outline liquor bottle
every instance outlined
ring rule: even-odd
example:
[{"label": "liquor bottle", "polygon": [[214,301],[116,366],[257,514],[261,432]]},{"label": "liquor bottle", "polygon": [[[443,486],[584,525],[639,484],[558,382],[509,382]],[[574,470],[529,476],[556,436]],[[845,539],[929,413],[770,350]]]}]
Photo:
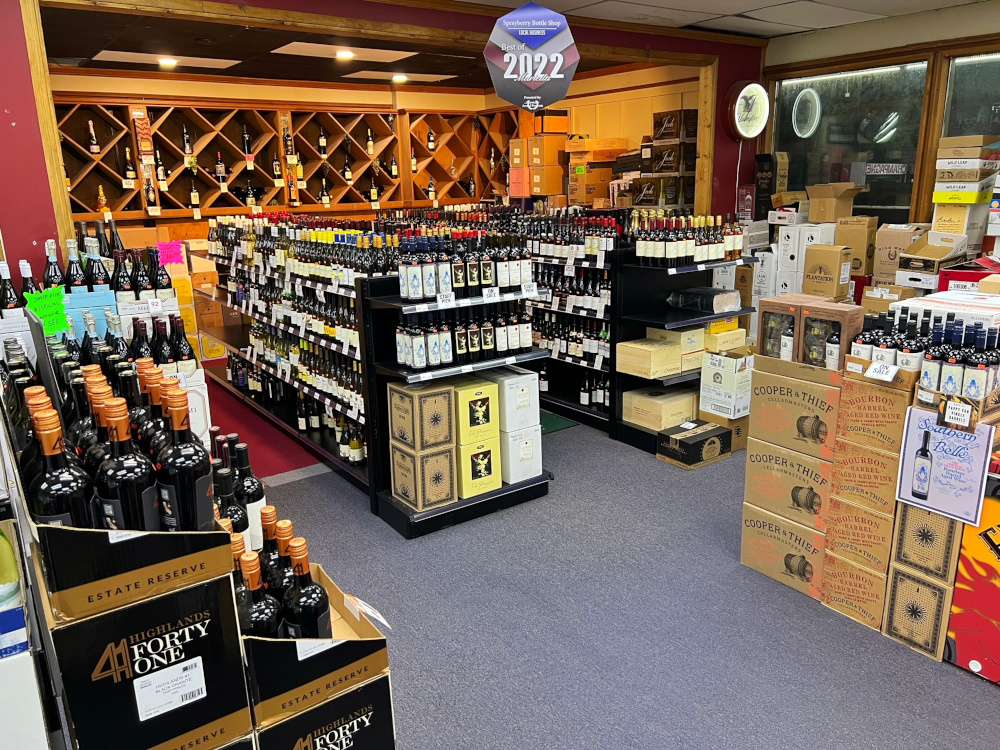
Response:
[{"label": "liquor bottle", "polygon": [[256,195],[248,174],[246,181],[244,202],[249,207],[257,206]]},{"label": "liquor bottle", "polygon": [[157,482],[159,486],[162,529],[166,531],[199,531],[208,520],[199,516],[199,505],[211,496],[211,470],[209,454],[200,441],[192,436],[188,406],[188,392],[179,388],[168,394],[167,402],[172,438],[172,444],[163,449],[158,458]]},{"label": "liquor bottle", "polygon": [[101,512],[102,527],[111,530],[159,531],[159,519],[156,513],[156,486],[154,469],[149,459],[136,451],[132,439],[131,420],[126,398],[114,398],[105,403],[105,418],[108,424],[110,458],[98,468],[94,483],[96,506]]},{"label": "liquor bottle", "polygon": [[433,178],[429,176],[427,192],[428,199],[432,201],[436,201],[436,190],[434,184]]},{"label": "liquor bottle", "polygon": [[165,375],[172,375],[176,373],[178,368],[174,358],[174,351],[166,332],[167,321],[162,318],[153,318],[154,336],[151,345],[153,361],[160,367]]},{"label": "liquor bottle", "polygon": [[129,344],[125,341],[121,326],[121,318],[116,314],[106,313],[106,320],[107,329],[111,337],[111,346],[114,354],[120,357],[122,362],[131,363],[134,359],[131,355]]},{"label": "liquor bottle", "polygon": [[362,435],[359,426],[352,424],[349,442],[349,449],[348,462],[354,466],[359,466],[364,462],[365,458]]},{"label": "liquor bottle", "polygon": [[136,294],[132,285],[132,281],[125,262],[124,251],[115,251],[114,256],[114,268],[111,280],[111,288],[115,293],[116,303],[134,303],[137,299]]},{"label": "liquor bottle", "polygon": [[136,361],[142,358],[152,357],[152,351],[147,336],[146,324],[144,320],[135,320],[135,333],[132,341],[129,347],[129,357],[132,361]]},{"label": "liquor bottle", "polygon": [[283,600],[284,594],[292,584],[294,580],[294,572],[289,553],[289,544],[294,536],[292,520],[283,519],[276,522],[275,527],[275,535],[277,539],[278,557],[278,562],[271,570],[266,582],[267,592],[280,601]]},{"label": "liquor bottle", "polygon": [[261,518],[261,510],[267,503],[264,486],[254,474],[250,465],[248,444],[240,442],[235,445],[235,465],[234,488],[236,499],[246,510],[249,524],[249,540],[252,548],[259,550],[263,548],[264,541]]},{"label": "liquor bottle", "polygon": [[242,146],[244,155],[252,155],[251,147],[251,143],[249,135],[246,128],[246,126],[244,123],[242,131]]},{"label": "liquor bottle", "polygon": [[282,602],[282,615],[286,636],[292,638],[332,638],[329,596],[324,587],[312,579],[306,540],[301,537],[294,537],[289,544],[289,554],[294,574],[294,580],[290,588],[285,592]]},{"label": "liquor bottle", "polygon": [[[22,304],[11,280],[9,265],[5,262],[0,262],[0,310],[3,310],[3,317],[22,317],[20,310]],[[8,311],[19,311],[15,313],[8,313]]]},{"label": "liquor bottle", "polygon": [[399,176],[399,171],[398,164],[396,160],[395,153],[393,153],[391,157],[390,166],[390,174],[393,179],[397,179]]},{"label": "liquor bottle", "polygon": [[155,190],[152,181],[147,178],[144,183],[145,197],[148,208],[157,206],[157,199]]},{"label": "liquor bottle", "polygon": [[160,261],[160,256],[158,248],[150,248],[148,252],[150,257],[149,268],[149,275],[153,280],[157,298],[163,300],[172,299],[176,296],[173,287],[172,279],[167,269]]},{"label": "liquor bottle", "polygon": [[325,178],[321,178],[321,188],[319,196],[321,203],[325,206],[329,206],[331,200],[326,186],[326,182]]},{"label": "liquor bottle", "polygon": [[92,120],[88,120],[88,130],[89,134],[88,139],[88,149],[90,153],[96,155],[101,153],[101,147],[99,144],[94,128],[94,124]]},{"label": "liquor bottle", "polygon": [[263,541],[263,547],[259,553],[263,577],[266,585],[273,571],[277,571],[280,567],[277,536],[277,511],[273,505],[265,505],[260,509],[260,513]]},{"label": "liquor bottle", "polygon": [[368,156],[375,156],[375,148],[373,134],[370,126],[367,130],[367,135],[366,148]]},{"label": "liquor bottle", "polygon": [[780,359],[787,361],[794,361],[794,348],[795,333],[794,318],[790,318],[787,325],[780,335]]},{"label": "liquor bottle", "polygon": [[415,174],[418,172],[417,165],[417,160],[415,154],[415,150],[411,148],[411,174]]},{"label": "liquor bottle", "polygon": [[285,156],[290,157],[294,156],[293,143],[292,137],[290,132],[288,129],[284,129],[282,139]]},{"label": "liquor bottle", "polygon": [[342,175],[348,186],[353,186],[353,173],[351,165],[350,146],[349,142],[345,142],[345,155],[342,170]]},{"label": "liquor bottle", "polygon": [[549,390],[549,385],[547,372],[547,368],[543,365],[541,370],[539,374],[539,393],[547,393]]},{"label": "liquor bottle", "polygon": [[66,293],[82,293],[90,291],[88,287],[86,275],[79,261],[79,253],[76,239],[67,239],[66,244],[68,256],[68,261],[65,274],[65,279]]},{"label": "liquor bottle", "polygon": [[103,185],[98,185],[98,195],[96,207],[97,212],[103,213],[109,210],[108,206],[108,202],[103,189]]},{"label": "liquor bottle", "polygon": [[929,443],[931,436],[930,430],[924,430],[920,447],[915,451],[912,471],[911,494],[917,499],[926,501],[928,498],[933,467],[933,458],[929,448]]},{"label": "liquor bottle", "polygon": [[86,253],[88,260],[85,270],[86,281],[88,288],[92,291],[100,291],[110,289],[111,276],[103,262],[100,252],[100,241],[87,237],[87,244],[89,248]]},{"label": "liquor bottle", "polygon": [[26,295],[34,293],[38,291],[38,287],[33,277],[29,261],[23,259],[19,261],[19,270],[21,274],[22,283],[20,293],[20,300],[23,306],[27,305]]},{"label": "liquor bottle", "polygon": [[130,148],[126,145],[125,152],[125,179],[132,180],[136,179],[137,173],[131,157]]},{"label": "liquor bottle", "polygon": [[243,577],[251,598],[248,627],[244,635],[272,638],[282,638],[281,609],[278,600],[265,591],[261,574],[261,568],[257,552],[244,552],[240,558],[240,565]]},{"label": "liquor bottle", "polygon": [[111,456],[107,423],[105,417],[105,406],[107,401],[113,398],[112,388],[105,384],[93,384],[85,377],[88,387],[88,394],[94,427],[96,431],[96,439],[89,449],[82,455],[82,467],[91,478],[95,477],[100,465]]},{"label": "liquor bottle", "polygon": [[44,463],[44,471],[32,481],[26,492],[30,512],[35,523],[84,528],[91,528],[90,504],[93,488],[91,480],[84,470],[70,463],[64,450],[62,431],[57,412],[50,409],[36,413],[34,421],[35,438],[39,442]]},{"label": "liquor bottle", "polygon": [[272,153],[272,173],[275,180],[282,180],[282,171],[281,167],[280,162],[276,153]]},{"label": "liquor bottle", "polygon": [[215,163],[214,172],[216,178],[220,185],[225,185],[227,172],[226,166],[221,157],[221,151],[217,151],[217,159]]},{"label": "liquor bottle", "polygon": [[43,272],[42,281],[42,288],[47,289],[56,286],[61,286],[65,284],[65,277],[58,263],[58,248],[55,240],[50,239],[45,241],[46,257],[46,266]]},{"label": "liquor bottle", "polygon": [[305,394],[300,391],[298,397],[298,401],[296,410],[297,426],[298,431],[305,432],[308,426],[308,407],[305,400]]},{"label": "liquor bottle", "polygon": [[198,371],[198,362],[196,354],[186,335],[183,320],[177,315],[172,321],[173,339],[171,343],[172,356],[178,373],[193,374]]},{"label": "liquor bottle", "polygon": [[[872,361],[879,362],[895,366],[898,347],[898,340],[894,334],[892,318],[884,317],[880,314],[879,319],[882,323],[882,330],[881,334],[878,338],[877,343],[873,343],[872,357]],[[961,377],[959,377],[959,384],[961,381]]]},{"label": "liquor bottle", "polygon": [[194,180],[192,178],[189,196],[189,203],[188,207],[192,208],[192,209],[200,206],[200,193],[198,190]]},{"label": "liquor bottle", "polygon": [[923,339],[917,334],[917,324],[915,320],[911,320],[908,324],[905,338],[899,342],[896,357],[896,363],[901,370],[912,372],[920,372],[924,358],[924,348]]}]

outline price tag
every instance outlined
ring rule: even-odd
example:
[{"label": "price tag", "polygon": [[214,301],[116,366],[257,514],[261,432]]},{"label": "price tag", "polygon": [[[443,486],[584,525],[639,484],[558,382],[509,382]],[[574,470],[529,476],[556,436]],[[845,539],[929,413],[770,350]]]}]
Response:
[{"label": "price tag", "polygon": [[250,206],[251,215],[262,215],[262,206],[258,205]]},{"label": "price tag", "polygon": [[328,207],[330,206],[330,200],[329,196],[322,196],[321,201],[323,206]]},{"label": "price tag", "polygon": [[419,382],[420,381],[425,381],[429,380],[433,377],[433,373],[421,373],[418,377]]},{"label": "price tag", "polygon": [[371,202],[371,210],[376,211],[380,210],[380,202],[378,201],[375,201]]},{"label": "price tag", "polygon": [[439,201],[436,199],[432,201],[432,205],[434,209],[439,208]]},{"label": "price tag", "polygon": [[571,262],[565,265],[564,270],[564,276],[571,277],[575,275],[575,265]]},{"label": "price tag", "polygon": [[460,371],[461,373],[466,374],[473,372],[473,367],[470,365],[463,365],[465,366],[461,366]]},{"label": "price tag", "polygon": [[357,420],[358,415],[359,413],[359,409],[357,405],[354,405],[350,410],[348,415],[351,420]]},{"label": "price tag", "polygon": [[949,400],[946,404],[944,418],[944,422],[965,427],[970,426],[972,417],[972,407],[970,404]]},{"label": "price tag", "polygon": [[454,293],[440,293],[436,295],[437,304],[440,306],[451,306],[455,304],[455,297]]},{"label": "price tag", "polygon": [[706,265],[703,263],[699,264],[697,264],[696,267],[698,271],[702,271],[706,270]]},{"label": "price tag", "polygon": [[678,269],[674,268],[669,268],[667,269],[668,275],[676,275]]},{"label": "price tag", "polygon": [[538,296],[537,282],[532,282],[530,283],[526,283],[521,285],[521,294],[526,297],[533,297]]},{"label": "price tag", "polygon": [[154,155],[145,155],[145,154],[141,156],[141,163],[144,165],[155,165]]},{"label": "price tag", "polygon": [[251,348],[250,355],[250,359],[251,363],[255,365],[257,361],[257,347],[255,346]]},{"label": "price tag", "polygon": [[560,307],[560,297],[552,296],[550,303],[550,310],[558,311]]},{"label": "price tag", "polygon": [[510,365],[514,364],[517,362],[517,358],[512,356],[513,357],[509,357],[505,358],[505,364]]},{"label": "price tag", "polygon": [[429,308],[428,304],[419,304],[414,306],[414,312],[417,314],[427,312]]},{"label": "price tag", "polygon": [[499,300],[500,296],[499,288],[495,287],[490,287],[483,289],[483,294],[482,294],[484,301],[495,301]]},{"label": "price tag", "polygon": [[112,221],[112,212],[108,210],[107,210],[103,212],[103,217],[105,222],[109,222]]},{"label": "price tag", "polygon": [[162,300],[158,299],[149,299],[148,302],[149,311],[151,315],[163,314]]},{"label": "price tag", "polygon": [[196,220],[200,220],[202,217],[200,208],[197,208],[197,207],[193,209],[193,219]]},{"label": "price tag", "polygon": [[603,267],[606,261],[605,260],[606,255],[605,251],[601,250],[597,252],[596,265],[600,267]]},{"label": "price tag", "polygon": [[149,216],[161,216],[161,208],[158,206],[150,206],[146,209]]},{"label": "price tag", "polygon": [[605,303],[600,303],[597,310],[597,318],[605,318]]},{"label": "price tag", "polygon": [[280,188],[285,186],[285,181],[282,179],[278,178],[274,180],[274,186]]},{"label": "price tag", "polygon": [[897,365],[892,365],[882,362],[874,362],[868,368],[865,373],[865,377],[867,377],[887,382],[892,382],[899,369]]},{"label": "price tag", "polygon": [[228,184],[226,182],[222,182],[221,184],[220,182],[220,192],[223,193],[227,193],[229,192],[228,188]]},{"label": "price tag", "polygon": [[133,177],[133,179],[122,179],[122,185],[123,189],[134,189],[136,185],[136,181]]},{"label": "price tag", "polygon": [[298,189],[306,189],[308,183],[304,180],[297,180],[296,185]]},{"label": "price tag", "polygon": [[603,365],[604,355],[597,355],[594,365],[595,369],[601,370]]},{"label": "price tag", "polygon": [[298,161],[296,155],[287,155],[286,158],[286,163],[289,165],[297,165]]},{"label": "price tag", "polygon": [[323,289],[318,286],[315,287],[317,299],[322,303],[325,303],[326,301],[325,295]]}]

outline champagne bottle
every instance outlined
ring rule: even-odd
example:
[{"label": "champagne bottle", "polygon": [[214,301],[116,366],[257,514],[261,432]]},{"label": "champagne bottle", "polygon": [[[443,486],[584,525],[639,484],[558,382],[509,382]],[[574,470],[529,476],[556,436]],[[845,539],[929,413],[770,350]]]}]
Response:
[{"label": "champagne bottle", "polygon": [[87,281],[86,275],[79,261],[79,254],[76,239],[67,239],[66,243],[68,255],[68,261],[65,276],[66,280],[65,282],[67,294],[74,293],[81,293],[90,291]]},{"label": "champagne bottle", "polygon": [[42,288],[47,289],[56,286],[61,286],[65,284],[65,277],[58,261],[58,248],[55,240],[50,239],[45,241],[46,257],[46,265],[42,279]]}]

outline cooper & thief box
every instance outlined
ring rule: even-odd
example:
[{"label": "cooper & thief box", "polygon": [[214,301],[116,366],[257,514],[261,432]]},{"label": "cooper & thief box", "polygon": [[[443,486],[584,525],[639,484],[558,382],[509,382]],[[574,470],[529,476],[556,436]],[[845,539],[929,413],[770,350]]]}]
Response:
[{"label": "cooper & thief box", "polygon": [[891,515],[895,514],[897,477],[899,466],[899,455],[877,450],[842,439],[837,437],[833,460],[833,494],[882,514]]},{"label": "cooper & thief box", "polygon": [[883,574],[887,572],[892,543],[894,520],[892,516],[879,513],[833,496],[830,500],[830,507],[827,516],[827,550],[850,562]]},{"label": "cooper & thief box", "polygon": [[743,522],[741,546],[741,563],[771,578],[813,598],[819,599],[821,595],[824,558],[825,538],[823,534],[745,502],[743,506]]},{"label": "cooper & thief box", "polygon": [[841,389],[777,375],[754,369],[752,381],[750,436],[818,458],[829,460],[833,459]]},{"label": "cooper & thief box", "polygon": [[826,530],[826,519],[830,498],[832,474],[832,463],[750,437],[747,443],[747,464],[744,501],[821,532]]}]

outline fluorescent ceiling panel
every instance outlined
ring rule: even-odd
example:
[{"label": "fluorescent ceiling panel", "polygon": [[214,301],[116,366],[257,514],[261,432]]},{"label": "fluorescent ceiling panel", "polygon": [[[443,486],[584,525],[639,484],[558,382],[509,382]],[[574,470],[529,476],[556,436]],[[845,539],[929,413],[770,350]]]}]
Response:
[{"label": "fluorescent ceiling panel", "polygon": [[840,8],[862,11],[876,10],[883,15],[896,16],[979,2],[981,0],[880,0],[876,4],[870,0],[825,0],[826,4]]},{"label": "fluorescent ceiling panel", "polygon": [[679,27],[700,22],[714,17],[719,14],[662,8],[617,0],[606,0],[601,2],[574,10],[570,15],[640,24],[673,27]]},{"label": "fluorescent ceiling panel", "polygon": [[349,49],[355,55],[349,60],[354,61],[386,63],[390,63],[416,55],[416,52],[411,52],[324,44],[304,42],[292,42],[271,51],[276,54],[282,54],[335,59],[337,50]]},{"label": "fluorescent ceiling panel", "polygon": [[453,75],[424,74],[406,73],[399,71],[358,71],[349,74],[345,74],[342,78],[354,78],[380,80],[390,80],[396,75],[406,75],[408,82],[438,82],[457,77]]},{"label": "fluorescent ceiling panel", "polygon": [[756,19],[813,29],[827,28],[879,19],[886,16],[839,8],[807,0],[798,1],[747,12],[746,15]]},{"label": "fluorescent ceiling panel", "polygon": [[697,24],[697,28],[719,31],[724,31],[763,37],[774,37],[812,30],[805,28],[778,23],[769,22],[738,16],[727,16],[721,18],[713,19]]},{"label": "fluorescent ceiling panel", "polygon": [[159,65],[159,60],[165,58],[173,59],[177,61],[176,65],[170,68],[190,67],[212,69],[225,69],[239,64],[241,60],[233,60],[172,55],[168,53],[155,54],[104,50],[93,57],[93,61]]}]

